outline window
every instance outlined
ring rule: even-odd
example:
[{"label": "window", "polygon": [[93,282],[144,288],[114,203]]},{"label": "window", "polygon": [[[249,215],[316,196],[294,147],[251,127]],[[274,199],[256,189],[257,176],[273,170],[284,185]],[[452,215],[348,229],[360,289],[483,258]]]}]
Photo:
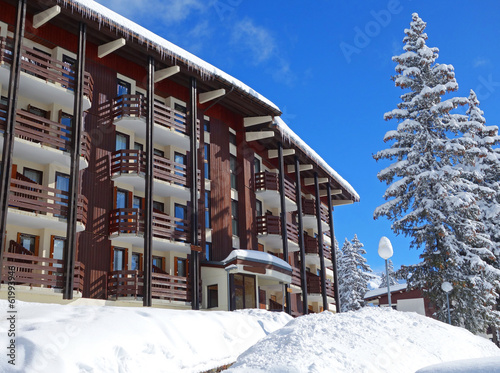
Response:
[{"label": "window", "polygon": [[235,156],[231,155],[230,158],[230,174],[231,188],[237,190],[237,160]]},{"label": "window", "polygon": [[211,195],[210,191],[205,191],[205,228],[211,228],[211,200],[210,202]]},{"label": "window", "polygon": [[[182,220],[180,221],[176,221],[175,224],[175,230],[178,231],[186,233],[186,228],[188,224],[184,221],[187,220],[187,207],[183,205],[177,204],[175,204],[174,209],[174,214],[175,218]],[[179,238],[179,240],[184,240],[188,238],[181,234],[178,234]]]},{"label": "window", "polygon": [[143,203],[143,198],[135,196],[134,195],[133,200],[132,208],[137,209],[142,209]]},{"label": "window", "polygon": [[214,285],[207,286],[207,307],[208,309],[218,307],[218,284]]},{"label": "window", "polygon": [[163,273],[164,271],[164,266],[163,257],[161,257],[153,256],[152,260],[152,264],[153,266],[152,271],[155,273]]},{"label": "window", "polygon": [[155,148],[153,151],[153,153],[155,156],[159,156],[160,157],[165,158],[164,155],[164,151],[160,150]]},{"label": "window", "polygon": [[210,144],[205,143],[204,146],[204,173],[205,179],[210,179]]},{"label": "window", "polygon": [[229,140],[230,144],[232,144],[236,146],[237,142],[236,141],[236,134],[230,131],[229,136]]},{"label": "window", "polygon": [[113,248],[113,271],[120,271],[125,270],[126,264],[125,255],[125,251],[127,250],[120,248]]},{"label": "window", "polygon": [[[186,177],[186,155],[181,153],[175,152],[174,155],[174,169],[178,171],[175,171],[175,175],[182,177]],[[181,183],[174,183],[177,185],[181,185]]]},{"label": "window", "polygon": [[129,136],[118,132],[116,132],[115,150],[125,150],[129,149]]},{"label": "window", "polygon": [[142,271],[142,254],[138,253],[132,253],[131,262],[131,270],[135,270]]},{"label": "window", "polygon": [[47,118],[48,120],[49,113],[48,111],[29,105],[28,108],[28,110],[30,113],[40,117]]},{"label": "window", "polygon": [[175,260],[174,267],[174,275],[177,276],[183,277],[187,277],[188,272],[187,265],[187,260],[188,259],[184,258],[175,257],[174,260]]},{"label": "window", "polygon": [[38,256],[39,240],[39,236],[32,235],[23,233],[18,233],[18,243],[25,249],[31,252],[33,255]]},{"label": "window", "polygon": [[28,168],[25,167],[23,170],[23,175],[31,180],[35,183],[41,185],[42,185],[43,177],[43,172],[41,171]]},{"label": "window", "polygon": [[[65,243],[65,238],[61,237],[53,236],[51,236],[51,245],[50,258],[55,259],[62,260],[63,258],[63,254]],[[62,264],[53,263],[53,267],[61,268]]]},{"label": "window", "polygon": [[[69,192],[69,175],[64,174],[57,172],[56,173],[56,189],[57,189],[63,192]],[[69,197],[66,193],[66,195],[58,193],[56,196],[64,200],[62,201],[56,201],[56,204],[64,206],[68,206],[68,197]],[[60,217],[67,217],[63,214],[54,214],[55,216]],[[62,213],[62,209],[61,207],[61,211]]]},{"label": "window", "polygon": [[234,236],[238,236],[238,201],[234,200],[231,200],[231,209],[232,229],[232,235]]},{"label": "window", "polygon": [[210,242],[206,242],[205,247],[205,259],[208,261],[210,261],[212,257],[212,243]]},{"label": "window", "polygon": [[155,212],[159,212],[164,213],[164,203],[155,201],[153,201],[153,211]]},{"label": "window", "polygon": [[[62,128],[61,131],[67,134],[66,136],[62,135],[61,134],[61,138],[67,141],[70,141],[71,131],[73,119],[73,116],[64,112],[60,111],[60,115],[59,122],[66,128]],[[58,148],[61,150],[67,150],[64,148]]]},{"label": "window", "polygon": [[126,95],[131,93],[131,85],[130,83],[118,78],[117,81],[117,96]]},{"label": "window", "polygon": [[[63,76],[68,79],[71,85],[75,79],[75,77],[76,59],[73,58],[63,54],[62,58],[62,62],[67,65],[63,65],[63,69],[69,72],[67,74],[63,72]],[[62,86],[64,87],[73,90],[73,87],[68,87]]]},{"label": "window", "polygon": [[204,121],[204,132],[210,132],[210,121],[206,119]]},{"label": "window", "polygon": [[[183,125],[186,125],[186,113],[187,111],[185,106],[177,103],[175,103],[174,106],[174,121]],[[182,132],[178,129],[176,129],[177,132]]]},{"label": "window", "polygon": [[250,275],[238,274],[232,275],[232,283],[234,291],[232,295],[232,309],[256,308],[256,297],[255,276]]},{"label": "window", "polygon": [[138,150],[143,151],[143,144],[136,142],[134,142],[134,150]]},{"label": "window", "polygon": [[260,173],[261,171],[261,163],[259,159],[255,157],[254,160],[254,170],[255,174]]},{"label": "window", "polygon": [[256,199],[256,217],[259,217],[263,215],[263,211],[262,202],[260,200]]}]

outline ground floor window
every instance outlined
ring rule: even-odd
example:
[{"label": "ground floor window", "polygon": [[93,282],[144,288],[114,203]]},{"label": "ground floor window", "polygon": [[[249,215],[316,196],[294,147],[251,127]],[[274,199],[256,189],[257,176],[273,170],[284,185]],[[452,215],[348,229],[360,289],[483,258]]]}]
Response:
[{"label": "ground floor window", "polygon": [[217,284],[213,285],[207,286],[207,307],[208,309],[218,307],[218,285]]},{"label": "ground floor window", "polygon": [[256,308],[256,282],[255,276],[251,275],[239,274],[231,275],[230,281],[231,285],[231,310],[239,309],[252,308]]}]

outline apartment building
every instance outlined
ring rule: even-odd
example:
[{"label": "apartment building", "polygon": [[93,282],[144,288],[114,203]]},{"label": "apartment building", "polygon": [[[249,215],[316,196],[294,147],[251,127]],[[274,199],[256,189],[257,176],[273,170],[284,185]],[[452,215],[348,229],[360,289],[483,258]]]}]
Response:
[{"label": "apartment building", "polygon": [[91,0],[0,0],[0,122],[2,162],[0,231],[2,235],[2,281],[7,282],[8,268],[13,267],[18,299],[64,303],[91,298],[112,305],[151,306],[193,309],[229,310],[256,307],[298,314],[336,308],[336,259],[332,247],[334,207],[359,202],[358,193],[280,119],[280,108],[235,78]]}]

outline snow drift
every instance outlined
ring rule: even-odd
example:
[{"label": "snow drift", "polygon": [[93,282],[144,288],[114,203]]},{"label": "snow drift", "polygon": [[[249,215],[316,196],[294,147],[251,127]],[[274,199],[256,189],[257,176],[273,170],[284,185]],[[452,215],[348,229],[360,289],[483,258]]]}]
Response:
[{"label": "snow drift", "polygon": [[500,350],[491,342],[481,337],[476,336],[464,329],[456,327],[413,313],[405,313],[382,308],[369,308],[337,315],[327,312],[300,317],[263,339],[240,356],[229,372],[234,373],[247,373],[268,372],[272,373],[325,372],[348,372],[359,373],[392,372],[396,373],[413,372],[418,369],[433,364],[454,360],[495,356],[500,358]]},{"label": "snow drift", "polygon": [[[273,313],[256,309],[232,312],[217,312],[139,308],[80,306],[67,306],[21,302],[17,300],[16,349],[16,366],[8,365],[3,350],[0,365],[0,372],[100,372],[163,372],[174,373],[203,371],[234,362],[240,354],[259,340],[287,323],[292,318],[285,313]],[[8,345],[6,332],[2,332],[0,338],[2,350]],[[0,330],[5,331],[9,328],[5,316],[0,322]],[[6,316],[8,302],[0,299],[0,307]]]}]

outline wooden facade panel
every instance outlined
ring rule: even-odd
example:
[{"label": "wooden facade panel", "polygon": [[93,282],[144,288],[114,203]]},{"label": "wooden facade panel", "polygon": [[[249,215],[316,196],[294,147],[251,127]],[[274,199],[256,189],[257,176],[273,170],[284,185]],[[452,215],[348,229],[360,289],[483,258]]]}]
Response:
[{"label": "wooden facade panel", "polygon": [[231,198],[230,193],[231,189],[230,180],[229,147],[229,128],[221,121],[216,119],[211,121],[210,171],[211,175],[212,223],[212,244],[213,260],[218,261],[225,259],[228,256],[232,249],[231,220]]},{"label": "wooden facade panel", "polygon": [[255,206],[256,200],[253,179],[254,181],[254,152],[247,144],[244,138],[246,132],[242,131],[237,131],[237,143],[239,144],[237,148],[238,174],[238,184],[239,188],[238,192],[239,200],[239,220],[240,242],[240,248],[247,249],[257,250],[258,242],[256,235],[257,231],[256,229]]}]

